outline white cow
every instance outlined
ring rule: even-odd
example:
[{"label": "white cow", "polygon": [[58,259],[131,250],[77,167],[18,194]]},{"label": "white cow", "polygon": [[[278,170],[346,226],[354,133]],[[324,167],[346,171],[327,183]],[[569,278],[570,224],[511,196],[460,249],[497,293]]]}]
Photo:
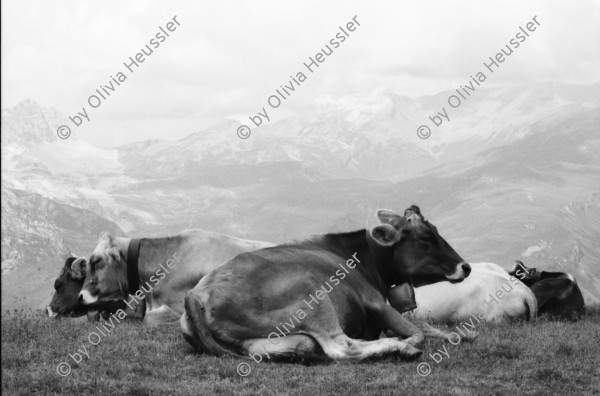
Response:
[{"label": "white cow", "polygon": [[[501,321],[512,318],[527,318],[533,321],[537,315],[537,301],[532,291],[517,278],[511,276],[499,265],[491,263],[471,263],[472,271],[470,275],[460,283],[440,282],[414,288],[417,308],[407,314],[414,319],[448,322],[465,321],[472,317],[487,321]],[[391,305],[399,309],[405,300],[400,301],[401,292],[395,293],[393,288],[389,295],[389,301]]]}]

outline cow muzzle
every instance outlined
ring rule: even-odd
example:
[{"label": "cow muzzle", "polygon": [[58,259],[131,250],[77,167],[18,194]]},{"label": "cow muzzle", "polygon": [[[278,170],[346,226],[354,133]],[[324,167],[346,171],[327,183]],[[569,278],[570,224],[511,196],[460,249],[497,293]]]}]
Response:
[{"label": "cow muzzle", "polygon": [[48,316],[52,318],[54,318],[58,317],[58,312],[54,312],[50,306],[47,306],[45,310]]},{"label": "cow muzzle", "polygon": [[471,268],[470,264],[469,264],[465,262],[462,262],[458,264],[454,273],[450,275],[446,275],[446,278],[450,281],[455,282],[459,282],[463,280],[468,277],[471,272],[472,268]]},{"label": "cow muzzle", "polygon": [[79,295],[79,302],[83,304],[84,305],[90,305],[94,304],[98,302],[98,298],[97,296],[93,296],[90,292],[86,290],[82,290]]}]

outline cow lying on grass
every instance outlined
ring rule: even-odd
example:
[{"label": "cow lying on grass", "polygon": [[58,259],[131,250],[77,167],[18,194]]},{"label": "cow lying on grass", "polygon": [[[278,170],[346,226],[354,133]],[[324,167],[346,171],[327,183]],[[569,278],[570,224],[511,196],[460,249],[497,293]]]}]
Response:
[{"label": "cow lying on grass", "polygon": [[[86,274],[87,258],[68,257],[65,261],[64,265],[58,277],[54,283],[55,292],[48,307],[45,310],[48,315],[53,318],[70,317],[76,317],[87,315],[88,320],[93,321],[98,321],[101,315],[105,320],[111,314],[115,312],[119,309],[129,309],[123,302],[109,303],[92,307],[83,305],[79,300],[79,294],[83,286]],[[145,309],[145,302],[135,307],[136,309],[127,311],[129,318],[143,318]]]},{"label": "cow lying on grass", "polygon": [[[185,297],[185,313],[180,320],[184,338],[199,351],[216,355],[258,355],[270,358],[286,357],[346,359],[361,359],[395,353],[406,358],[414,358],[422,353],[417,347],[423,341],[424,333],[385,302],[390,286],[410,281],[425,284],[443,280],[460,282],[469,275],[471,268],[438,233],[436,227],[424,219],[418,207],[412,205],[402,216],[387,210],[379,210],[377,215],[382,224],[371,229],[339,234],[324,234],[308,239],[241,254],[206,275]],[[378,338],[384,330],[389,330],[404,338]]]},{"label": "cow lying on grass", "polygon": [[[506,319],[526,318],[532,320],[535,316],[535,296],[529,288],[523,286],[514,286],[515,292],[513,293],[505,270],[493,263],[471,263],[472,273],[464,282],[454,283],[445,281],[412,288],[391,287],[388,298],[391,305],[401,312],[410,311],[409,315],[411,319],[426,321],[430,320],[438,322],[456,322],[466,320],[475,315],[481,314],[483,320],[496,322]],[[87,315],[89,320],[98,320],[100,315],[105,319],[117,309],[127,307],[124,303],[107,306],[90,308],[79,301],[79,294],[83,286],[87,259],[71,257],[65,261],[65,265],[55,283],[55,293],[46,311],[50,317],[75,317]],[[145,303],[137,305],[138,309],[135,313],[129,313],[127,317],[143,318],[145,313]],[[503,289],[510,292],[495,302],[488,297]],[[215,269],[220,263],[213,261]]]},{"label": "cow lying on grass", "polygon": [[144,315],[144,323],[155,324],[176,323],[183,312],[183,300],[185,295],[206,273],[237,254],[273,245],[265,242],[245,240],[202,230],[188,230],[178,235],[162,238],[151,238],[137,239],[113,237],[106,233],[102,235],[88,262],[80,261],[80,265],[74,272],[85,273],[85,279],[77,300],[84,306],[94,309],[111,304],[124,304],[129,308],[134,310],[141,304],[145,304]]},{"label": "cow lying on grass", "polygon": [[[416,308],[409,314],[411,318],[422,321],[431,320],[439,322],[448,322],[465,320],[472,316],[481,314],[485,321],[497,321],[508,318],[534,317],[535,310],[532,292],[524,286],[514,286],[514,293],[511,288],[506,271],[497,265],[489,263],[471,263],[472,274],[462,282],[456,283],[445,281],[416,287],[412,296],[400,291],[407,288],[391,287],[388,298],[393,307],[402,312]],[[86,274],[87,259],[71,257],[65,261],[65,265],[55,283],[55,293],[47,310],[49,316],[54,317],[88,315],[89,320],[98,320],[100,312],[105,319],[119,308],[128,308],[123,301],[92,306],[82,304],[79,298]],[[190,231],[197,235],[204,235],[204,240],[211,243],[204,256],[206,273],[189,273],[184,275],[196,283],[207,273],[234,257],[235,250],[231,251],[231,257],[216,252],[226,252],[234,243],[250,252],[259,246],[273,246],[267,242],[246,241],[239,244],[240,239],[200,230]],[[130,304],[137,310],[132,313],[128,310],[128,317],[143,318],[145,314],[145,298],[138,305]],[[491,303],[489,296],[502,289],[510,291],[497,303]],[[183,313],[183,295],[188,290],[181,290],[181,302],[168,307],[171,311]],[[431,336],[441,336],[432,328],[421,322],[426,335]],[[173,318],[167,318],[166,323],[173,322]],[[156,325],[160,323],[155,320],[150,322]],[[180,268],[176,271],[186,271]]]},{"label": "cow lying on grass", "polygon": [[[510,275],[499,265],[491,263],[471,263],[472,271],[468,278],[459,283],[444,281],[413,288],[417,307],[408,314],[410,318],[443,322],[456,322],[468,320],[475,315],[479,320],[499,322],[508,319],[516,319],[520,318],[535,320],[537,313],[537,302],[533,292],[516,277]],[[404,296],[405,291],[400,288],[392,288],[388,296],[391,306],[401,310],[406,300]]]},{"label": "cow lying on grass", "polygon": [[516,260],[515,265],[508,273],[521,279],[523,283],[529,287],[537,299],[538,305],[538,313],[541,315],[548,315],[549,317],[562,319],[575,320],[585,313],[585,305],[583,295],[575,279],[570,273],[558,272],[539,271],[535,268],[528,268],[522,261]]}]

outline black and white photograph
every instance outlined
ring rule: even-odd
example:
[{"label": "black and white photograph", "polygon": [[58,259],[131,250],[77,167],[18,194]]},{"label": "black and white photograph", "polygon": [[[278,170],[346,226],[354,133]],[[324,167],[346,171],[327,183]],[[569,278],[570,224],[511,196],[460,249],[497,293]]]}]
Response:
[{"label": "black and white photograph", "polygon": [[171,1],[11,0],[1,1],[1,392],[11,395],[600,395],[600,1],[564,1],[368,1],[182,0]]}]

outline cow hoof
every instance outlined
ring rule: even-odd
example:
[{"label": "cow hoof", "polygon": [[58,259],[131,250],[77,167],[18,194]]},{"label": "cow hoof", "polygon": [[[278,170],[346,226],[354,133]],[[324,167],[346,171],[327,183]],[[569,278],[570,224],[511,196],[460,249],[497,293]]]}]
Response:
[{"label": "cow hoof", "polygon": [[404,359],[410,361],[414,360],[418,358],[422,355],[423,351],[410,345],[408,345],[404,350],[403,348],[402,354],[401,354]]},{"label": "cow hoof", "polygon": [[424,337],[420,336],[412,336],[402,341],[417,349],[423,342],[424,340]]}]

